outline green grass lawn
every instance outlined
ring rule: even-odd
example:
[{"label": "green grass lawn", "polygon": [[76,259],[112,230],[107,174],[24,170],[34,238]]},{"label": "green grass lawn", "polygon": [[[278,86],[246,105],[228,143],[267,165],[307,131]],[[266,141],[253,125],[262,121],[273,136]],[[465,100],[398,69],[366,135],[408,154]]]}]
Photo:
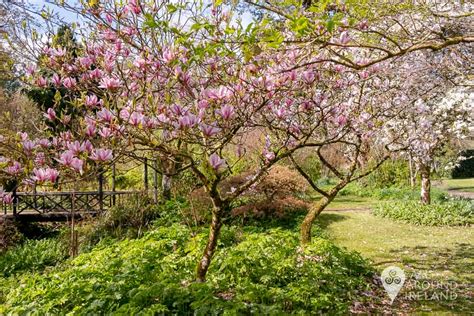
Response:
[{"label": "green grass lawn", "polygon": [[[391,265],[397,265],[409,273],[423,274],[425,279],[431,282],[437,281],[441,282],[454,281],[458,284],[458,288],[452,291],[458,296],[456,299],[433,301],[432,300],[411,302],[411,306],[415,308],[417,312],[429,311],[444,312],[457,312],[462,313],[474,310],[472,301],[474,278],[473,272],[474,262],[474,229],[470,227],[424,227],[401,223],[373,216],[367,211],[346,211],[342,212],[328,211],[321,214],[318,223],[337,244],[359,252],[365,257],[372,261],[375,267],[380,271]],[[403,289],[398,304],[403,300]],[[398,308],[396,300],[393,308]],[[435,289],[435,294],[441,291]],[[405,296],[409,295],[406,290]]]},{"label": "green grass lawn", "polygon": [[446,179],[439,181],[434,181],[434,184],[442,189],[448,190],[454,190],[468,192],[474,192],[474,178],[469,178],[467,179]]},{"label": "green grass lawn", "polygon": [[339,196],[328,206],[328,210],[357,210],[368,209],[375,205],[379,201],[371,197],[346,196]]}]

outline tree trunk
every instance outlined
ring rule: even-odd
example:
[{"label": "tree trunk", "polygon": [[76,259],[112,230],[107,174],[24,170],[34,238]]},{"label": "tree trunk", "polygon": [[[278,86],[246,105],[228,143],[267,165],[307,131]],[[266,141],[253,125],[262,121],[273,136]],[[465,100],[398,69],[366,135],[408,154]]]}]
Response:
[{"label": "tree trunk", "polygon": [[420,169],[421,179],[421,202],[426,205],[430,204],[431,202],[430,192],[431,188],[430,174],[430,170],[429,167],[424,166]]},{"label": "tree trunk", "polygon": [[197,272],[196,278],[198,282],[206,282],[206,275],[217,246],[217,242],[220,232],[222,225],[222,214],[226,208],[221,201],[213,201],[214,206],[212,213],[212,220],[211,224],[207,243],[203,254],[197,266]]},{"label": "tree trunk", "polygon": [[172,181],[172,177],[164,173],[163,172],[162,179],[162,196],[164,200],[170,200],[171,198]]},{"label": "tree trunk", "polygon": [[300,240],[303,246],[311,242],[311,232],[313,223],[316,218],[331,202],[337,194],[338,190],[334,192],[330,192],[332,193],[328,196],[323,196],[316,204],[312,206],[307,214],[304,219],[301,225]]},{"label": "tree trunk", "polygon": [[415,186],[416,173],[414,171],[413,164],[413,160],[411,154],[409,156],[409,165],[410,181],[410,185],[412,190],[414,190]]},{"label": "tree trunk", "polygon": [[172,181],[172,175],[174,174],[175,170],[175,163],[172,161],[168,159],[164,159],[163,161],[162,159],[162,169],[163,171],[161,184],[162,188],[162,197],[165,201],[171,199]]}]

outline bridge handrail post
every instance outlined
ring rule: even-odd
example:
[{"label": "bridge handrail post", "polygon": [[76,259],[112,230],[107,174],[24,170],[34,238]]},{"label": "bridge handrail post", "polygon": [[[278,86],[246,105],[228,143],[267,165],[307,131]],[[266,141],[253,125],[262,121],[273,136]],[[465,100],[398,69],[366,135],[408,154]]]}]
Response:
[{"label": "bridge handrail post", "polygon": [[17,215],[18,199],[16,188],[14,188],[12,192],[12,207],[13,215],[15,216]]},{"label": "bridge handrail post", "polygon": [[144,179],[143,177],[144,185],[144,189],[148,194],[148,159],[146,158],[144,158]]},{"label": "bridge handrail post", "polygon": [[101,167],[99,170],[98,182],[99,180],[99,186],[98,190],[99,196],[99,209],[101,213],[103,210],[103,174],[103,170]]},{"label": "bridge handrail post", "polygon": [[112,166],[112,201],[112,206],[115,206],[116,204],[116,182],[115,184],[116,178],[116,167],[115,162]]}]

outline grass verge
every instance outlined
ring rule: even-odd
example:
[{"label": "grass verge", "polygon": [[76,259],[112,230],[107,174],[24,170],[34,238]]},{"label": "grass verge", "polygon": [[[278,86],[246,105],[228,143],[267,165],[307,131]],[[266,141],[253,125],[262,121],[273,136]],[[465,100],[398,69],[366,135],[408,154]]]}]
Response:
[{"label": "grass verge", "polygon": [[[467,313],[474,310],[472,286],[474,279],[472,268],[474,264],[474,230],[469,227],[437,227],[417,226],[393,221],[389,219],[375,217],[367,211],[357,211],[335,212],[327,211],[318,218],[318,225],[328,232],[329,238],[338,245],[359,252],[363,256],[371,260],[380,273],[386,266],[395,265],[401,267],[412,279],[416,277],[421,278],[425,283],[417,283],[429,288],[421,288],[415,289],[405,286],[391,308],[395,310],[399,309],[403,310],[403,304],[409,303],[418,312]],[[451,290],[455,297],[440,297],[447,292],[442,289],[435,288],[435,285],[455,284],[456,288]],[[422,296],[413,296],[414,292]],[[439,294],[437,298],[432,293]]]}]

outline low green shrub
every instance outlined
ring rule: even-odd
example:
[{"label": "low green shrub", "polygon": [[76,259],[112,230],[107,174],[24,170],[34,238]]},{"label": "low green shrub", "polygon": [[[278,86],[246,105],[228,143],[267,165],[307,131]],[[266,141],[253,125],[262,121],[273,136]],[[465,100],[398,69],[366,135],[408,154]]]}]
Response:
[{"label": "low green shrub", "polygon": [[[76,228],[79,238],[79,246],[81,252],[87,251],[93,248],[96,244],[102,240],[113,239],[136,238],[142,236],[144,232],[151,224],[155,220],[160,216],[161,205],[155,205],[146,197],[142,197],[138,196],[121,205],[110,208],[107,212],[91,221],[86,221],[79,224]],[[63,239],[66,244],[70,236],[70,231],[66,230],[63,235]]]},{"label": "low green shrub", "polygon": [[10,249],[1,255],[0,256],[0,275],[5,277],[27,271],[40,271],[49,266],[53,266],[60,262],[64,261],[67,256],[68,252],[63,243],[59,239],[50,238],[52,239],[31,240],[27,240],[19,246]]},{"label": "low green shrub", "polygon": [[194,233],[184,225],[174,224],[156,228],[146,233],[142,238],[101,245],[54,269],[43,274],[31,273],[14,278],[9,278],[0,283],[0,314],[62,314],[73,313],[77,315],[104,314],[150,315],[156,314],[203,315],[224,314],[228,315],[243,314],[347,314],[349,306],[359,292],[367,288],[367,278],[372,276],[372,270],[359,255],[340,249],[326,239],[316,237],[313,243],[303,250],[298,248],[298,234],[281,228],[265,229],[261,227],[224,227],[217,252],[208,274],[208,281],[204,283],[194,283],[195,264],[201,253],[207,236],[206,229]]},{"label": "low green shrub", "polygon": [[409,168],[407,161],[400,159],[393,159],[387,161],[365,178],[361,179],[363,183],[370,184],[370,186],[380,188],[390,186],[403,186],[408,184],[410,175]]},{"label": "low green shrub", "polygon": [[434,203],[429,205],[425,205],[417,201],[396,201],[383,203],[381,204],[373,210],[373,214],[377,216],[398,220],[417,225],[438,226],[453,226],[470,225],[474,223],[474,203],[469,201],[457,200],[453,200],[443,203]]},{"label": "low green shrub", "polygon": [[24,238],[24,236],[21,232],[16,222],[12,220],[6,219],[2,219],[0,222],[0,253],[1,253],[14,246],[22,242]]},{"label": "low green shrub", "polygon": [[[420,190],[413,190],[407,186],[394,186],[386,187],[364,186],[359,183],[353,182],[348,185],[338,193],[342,196],[347,196],[352,195],[362,197],[372,197],[381,200],[420,200]],[[436,188],[432,188],[431,193],[432,200],[441,202],[443,201],[447,201],[449,197],[445,192]]]}]

